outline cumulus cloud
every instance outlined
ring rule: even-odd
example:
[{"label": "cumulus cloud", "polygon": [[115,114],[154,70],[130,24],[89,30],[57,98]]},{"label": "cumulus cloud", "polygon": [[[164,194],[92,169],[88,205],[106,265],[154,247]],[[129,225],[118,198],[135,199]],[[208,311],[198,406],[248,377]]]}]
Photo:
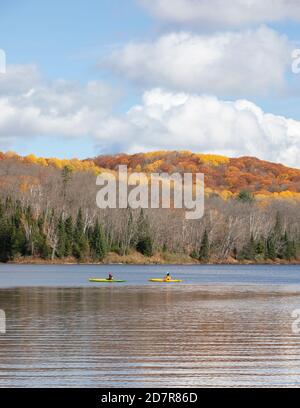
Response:
[{"label": "cumulus cloud", "polygon": [[208,27],[235,28],[268,22],[275,22],[289,19],[296,21],[300,21],[300,4],[298,0],[231,0],[229,1],[219,0],[137,0],[142,6],[156,17],[168,21],[178,23],[195,23],[202,27]]},{"label": "cumulus cloud", "polygon": [[216,93],[220,95],[232,95],[239,96],[263,94],[269,92],[279,91],[283,88],[286,69],[291,64],[291,46],[286,37],[266,27],[263,26],[255,30],[247,30],[240,32],[234,32],[218,33],[210,35],[200,35],[184,32],[166,34],[152,42],[130,42],[121,49],[117,49],[102,63],[106,66],[118,73],[138,83],[153,87],[167,87],[183,91],[203,93]]},{"label": "cumulus cloud", "polygon": [[49,137],[54,136],[82,138],[82,144],[86,135],[93,139],[99,153],[137,152],[161,149],[180,149],[234,156],[249,155],[300,167],[300,122],[264,112],[257,106],[245,99],[232,102],[221,100],[216,97],[182,92],[171,92],[158,88],[145,92],[141,103],[131,108],[124,115],[115,115],[113,107],[118,95],[101,82],[93,81],[83,85],[62,80],[46,81],[34,66],[11,68],[7,82],[0,82],[0,149],[12,144],[18,138],[31,138],[37,136]]},{"label": "cumulus cloud", "polygon": [[193,151],[220,154],[236,157],[243,155],[256,156],[260,158],[299,167],[300,147],[300,122],[271,114],[263,112],[259,107],[247,100],[238,100],[234,102],[223,101],[213,96],[202,96],[169,92],[159,89],[154,89],[144,94],[142,103],[130,109],[124,117],[114,118],[101,124],[97,130],[98,143],[102,146],[103,138],[109,137],[111,145],[117,144],[119,151],[135,152],[162,149],[189,149]]},{"label": "cumulus cloud", "polygon": [[117,96],[114,92],[101,82],[92,81],[83,86],[76,83],[63,80],[49,81],[45,80],[35,66],[9,66],[5,75],[0,76],[0,141],[3,147],[11,143],[18,138],[56,135],[70,137],[93,135],[100,120],[104,118],[111,112],[111,108]]}]

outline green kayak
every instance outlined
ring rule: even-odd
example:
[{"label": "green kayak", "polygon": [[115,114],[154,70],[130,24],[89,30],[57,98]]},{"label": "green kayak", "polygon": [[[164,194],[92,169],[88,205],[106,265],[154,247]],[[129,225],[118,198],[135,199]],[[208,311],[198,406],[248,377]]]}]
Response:
[{"label": "green kayak", "polygon": [[124,280],[120,280],[112,279],[114,280],[104,279],[93,278],[89,279],[90,282],[99,283],[122,283],[127,281]]}]

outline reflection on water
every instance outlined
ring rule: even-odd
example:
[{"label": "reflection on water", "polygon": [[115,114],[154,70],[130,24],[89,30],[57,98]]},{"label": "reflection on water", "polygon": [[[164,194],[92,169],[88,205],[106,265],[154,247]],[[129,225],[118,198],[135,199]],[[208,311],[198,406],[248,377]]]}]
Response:
[{"label": "reflection on water", "polygon": [[183,286],[144,286],[81,288],[22,288],[0,289],[0,308],[6,310],[7,322],[7,335],[0,335],[0,386],[47,386],[77,386],[81,387],[130,386],[136,387],[145,386],[169,387],[184,386],[300,386],[300,336],[291,332],[291,311],[300,307],[300,292],[293,287],[275,286],[236,286],[208,285],[204,287]]}]

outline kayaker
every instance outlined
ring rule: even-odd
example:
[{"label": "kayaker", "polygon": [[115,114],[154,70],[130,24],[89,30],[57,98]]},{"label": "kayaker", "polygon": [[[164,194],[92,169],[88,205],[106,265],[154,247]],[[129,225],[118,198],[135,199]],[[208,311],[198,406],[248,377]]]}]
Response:
[{"label": "kayaker", "polygon": [[113,279],[114,281],[114,278],[112,274],[113,273],[109,273],[108,280],[112,281]]},{"label": "kayaker", "polygon": [[164,280],[166,281],[170,281],[172,279],[170,275],[170,273],[166,273],[168,274],[166,275]]}]

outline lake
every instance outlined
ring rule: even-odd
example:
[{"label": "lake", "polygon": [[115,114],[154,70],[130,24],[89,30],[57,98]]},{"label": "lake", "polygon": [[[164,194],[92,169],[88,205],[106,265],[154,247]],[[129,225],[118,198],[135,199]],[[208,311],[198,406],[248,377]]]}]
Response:
[{"label": "lake", "polygon": [[[243,387],[300,387],[300,335],[292,332],[292,312],[300,307],[300,266],[124,266],[67,265],[61,266],[0,265],[0,308],[6,313],[6,334],[0,334],[0,387]],[[106,277],[109,272],[129,282],[118,284],[92,284],[87,279],[91,277]],[[149,278],[162,277],[168,271],[176,278],[185,280],[182,284],[155,284],[148,282]]]}]

